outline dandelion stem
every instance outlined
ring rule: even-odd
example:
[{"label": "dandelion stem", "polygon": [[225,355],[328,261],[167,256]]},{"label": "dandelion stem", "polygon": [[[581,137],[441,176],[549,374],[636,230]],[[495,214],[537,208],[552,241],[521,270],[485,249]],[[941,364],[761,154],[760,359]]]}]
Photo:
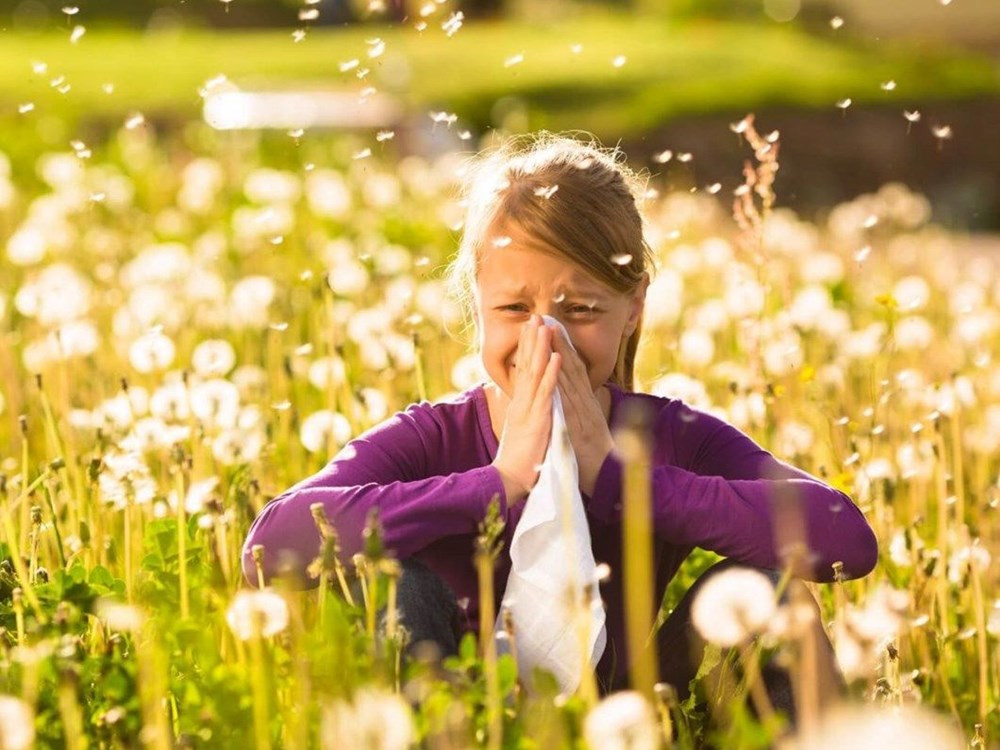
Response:
[{"label": "dandelion stem", "polygon": [[178,470],[176,474],[177,506],[177,530],[180,600],[180,615],[182,619],[188,619],[190,612],[187,573],[187,529],[185,483],[182,471]]},{"label": "dandelion stem", "polygon": [[632,685],[650,700],[654,698],[657,659],[655,639],[650,638],[655,614],[653,598],[652,558],[650,463],[643,415],[639,413],[628,414],[628,426],[619,432],[616,439],[625,462],[624,477],[623,546],[625,551],[623,563],[628,660]]}]

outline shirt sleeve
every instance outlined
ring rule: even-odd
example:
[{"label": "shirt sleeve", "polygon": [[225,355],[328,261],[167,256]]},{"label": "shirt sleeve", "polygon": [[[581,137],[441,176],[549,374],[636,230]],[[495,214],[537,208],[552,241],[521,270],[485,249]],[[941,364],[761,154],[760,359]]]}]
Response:
[{"label": "shirt sleeve", "polygon": [[385,546],[399,558],[407,558],[429,544],[446,536],[476,533],[493,497],[499,496],[501,519],[508,515],[501,477],[492,464],[446,475],[432,475],[433,460],[428,449],[431,437],[421,423],[432,418],[409,410],[396,415],[347,444],[324,469],[287,490],[264,507],[251,526],[242,550],[243,572],[248,581],[256,585],[257,573],[251,550],[256,545],[264,546],[264,577],[269,580],[280,568],[291,564],[303,585],[311,585],[304,570],[318,554],[321,539],[309,506],[320,502],[338,533],[342,558],[345,562],[362,549],[362,534],[370,509],[378,508]]},{"label": "shirt sleeve", "polygon": [[[842,563],[846,578],[862,577],[873,569],[877,559],[877,542],[869,524],[850,497],[806,473],[776,459],[738,429],[709,414],[692,409],[674,400],[663,407],[653,425],[655,441],[652,493],[654,534],[676,546],[699,547],[760,567],[781,569],[783,554],[791,544],[805,543],[808,569],[797,573],[815,581],[833,581],[835,561]],[[606,523],[621,523],[623,464],[612,451],[601,466],[589,508],[592,514]],[[671,461],[664,461],[664,449],[673,454]]]}]

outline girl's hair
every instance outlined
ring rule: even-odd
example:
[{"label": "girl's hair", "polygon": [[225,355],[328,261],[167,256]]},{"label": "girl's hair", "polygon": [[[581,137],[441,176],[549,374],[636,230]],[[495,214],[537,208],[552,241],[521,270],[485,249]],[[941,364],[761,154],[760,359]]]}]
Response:
[{"label": "girl's hair", "polygon": [[[511,223],[529,236],[545,244],[607,286],[625,295],[635,292],[645,272],[653,266],[653,255],[643,236],[643,220],[636,203],[645,189],[639,177],[625,165],[621,151],[604,149],[593,139],[585,142],[572,137],[543,132],[535,135],[510,138],[472,158],[464,180],[463,198],[466,206],[463,238],[448,271],[449,289],[462,306],[467,326],[475,325],[474,289],[482,251],[504,225]],[[625,390],[633,390],[634,361],[641,333],[641,316],[633,333],[621,343],[612,381]]]}]

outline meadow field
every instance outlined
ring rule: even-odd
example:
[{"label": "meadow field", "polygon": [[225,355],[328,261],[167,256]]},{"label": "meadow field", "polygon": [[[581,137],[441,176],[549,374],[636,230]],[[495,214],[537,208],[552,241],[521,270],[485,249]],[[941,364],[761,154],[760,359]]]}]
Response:
[{"label": "meadow field", "polygon": [[[734,121],[726,133],[743,148],[724,182],[696,180],[699,157],[668,143],[648,143],[656,167],[642,200],[656,266],[646,305],[636,387],[718,414],[775,454],[851,494],[876,532],[881,553],[875,571],[861,580],[792,586],[791,604],[747,599],[745,591],[706,600],[715,621],[738,629],[741,648],[714,642],[690,700],[636,678],[635,690],[601,698],[587,685],[565,697],[543,679],[527,691],[511,656],[497,656],[489,629],[466,638],[454,658],[405,660],[393,602],[399,569],[373,518],[364,553],[345,560],[330,522],[317,510],[318,545],[305,592],[283,576],[266,583],[258,570],[274,550],[256,549],[257,569],[244,572],[240,550],[252,520],[271,498],[321,467],[353,438],[413,402],[456,394],[484,378],[461,309],[448,295],[443,272],[463,229],[456,189],[467,154],[404,149],[404,130],[214,131],[199,117],[207,92],[225,80],[250,89],[378,88],[473,152],[490,128],[585,127],[613,144],[674,116],[772,104],[824,107],[837,119],[865,101],[898,106],[900,132],[919,127],[944,148],[977,136],[919,116],[927,102],[997,94],[1000,78],[994,61],[946,49],[837,39],[837,29],[700,21],[668,28],[632,16],[581,12],[561,24],[468,24],[438,16],[429,28],[214,33],[189,29],[145,34],[79,25],[68,5],[65,30],[0,36],[0,677],[0,748],[171,748],[525,748],[997,748],[1000,733],[1000,257],[967,251],[967,238],[936,226],[930,201],[897,182],[805,218],[784,207],[780,177],[771,185],[782,136],[765,119]],[[817,599],[847,685],[844,705],[820,716],[801,596]],[[788,665],[802,712],[797,729],[761,707],[756,666],[763,655]],[[663,616],[716,556],[696,550],[672,583],[659,610]],[[486,525],[475,564],[488,579],[498,529]],[[496,103],[521,101],[524,119],[504,123]]]},{"label": "meadow field", "polygon": [[[395,650],[373,639],[375,592],[390,590],[395,568],[386,557],[355,561],[373,582],[371,600],[347,602],[339,579],[354,567],[338,563],[329,538],[312,569],[321,587],[300,594],[280,585],[256,592],[241,572],[239,550],[249,524],[268,498],[324,464],[348,439],[416,399],[441,397],[472,385],[481,377],[457,309],[445,296],[440,271],[455,246],[461,215],[453,193],[460,156],[385,162],[340,139],[283,139],[265,148],[259,135],[202,132],[194,152],[164,143],[143,123],[119,129],[100,155],[48,152],[36,159],[37,181],[18,179],[0,158],[0,225],[5,251],[0,279],[0,724],[4,747],[167,747],[496,747],[583,746],[604,741],[586,716],[605,709],[604,727],[651,720],[655,742],[700,746],[704,710],[660,692],[647,712],[621,712],[584,694],[561,700],[518,692],[514,664],[484,658],[471,638],[443,672],[397,662]],[[780,209],[759,209],[760,223],[738,228],[718,191],[661,192],[653,180],[646,198],[650,240],[659,264],[647,303],[638,387],[723,415],[775,453],[850,492],[877,531],[881,551],[877,570],[865,579],[815,587],[855,708],[845,719],[855,747],[889,732],[907,747],[987,747],[1000,732],[1000,589],[997,582],[1000,282],[994,258],[957,255],[957,239],[933,226],[926,200],[896,184],[837,207],[819,224]],[[782,732],[781,724],[758,725],[746,712],[721,710],[713,737],[727,747],[764,747]],[[665,608],[711,557],[695,554],[672,587]],[[796,639],[787,632],[762,635],[761,645],[795,655]]]}]

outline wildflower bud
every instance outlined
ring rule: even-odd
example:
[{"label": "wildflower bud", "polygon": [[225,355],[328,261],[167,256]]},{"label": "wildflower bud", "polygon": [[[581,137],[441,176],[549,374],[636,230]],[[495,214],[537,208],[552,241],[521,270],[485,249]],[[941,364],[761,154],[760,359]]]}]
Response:
[{"label": "wildflower bud", "polygon": [[333,531],[332,527],[325,513],[325,509],[322,503],[317,502],[310,505],[310,511],[316,525],[322,537],[325,539],[329,537]]},{"label": "wildflower bud", "polygon": [[355,568],[356,572],[359,576],[364,576],[367,568],[367,562],[365,556],[361,553],[357,553],[352,556],[352,562]]},{"label": "wildflower bud", "polygon": [[264,546],[260,544],[256,544],[251,546],[251,553],[254,561],[257,566],[263,565],[264,553]]},{"label": "wildflower bud", "polygon": [[101,468],[102,463],[100,458],[92,458],[88,467],[88,478],[91,483],[97,483]]},{"label": "wildflower bud", "polygon": [[46,568],[42,567],[38,567],[36,570],[36,582],[41,583],[47,583],[49,580],[49,575]]},{"label": "wildflower bud", "polygon": [[843,583],[845,579],[844,574],[844,566],[842,561],[835,561],[832,565],[834,573],[834,580],[839,583]]},{"label": "wildflower bud", "polygon": [[42,389],[43,381],[43,377],[41,373],[35,373],[34,376],[36,387],[40,390]]},{"label": "wildflower bud", "polygon": [[7,484],[7,474],[0,474],[0,495],[6,494]]},{"label": "wildflower bud", "polygon": [[32,505],[30,509],[30,517],[31,523],[33,527],[38,527],[42,522],[42,510],[40,506],[36,505]]},{"label": "wildflower bud", "polygon": [[379,562],[379,570],[389,578],[398,580],[402,572],[401,564],[396,559],[387,557]]},{"label": "wildflower bud", "polygon": [[127,395],[129,391],[129,385],[128,380],[124,377],[120,377],[120,385],[123,392]]},{"label": "wildflower bud", "polygon": [[379,560],[384,557],[385,553],[382,536],[382,528],[379,520],[377,508],[372,508],[369,512],[367,518],[365,528],[363,532],[364,550],[365,557],[370,560]]},{"label": "wildflower bud", "polygon": [[27,437],[28,428],[27,425],[27,416],[23,414],[18,416],[18,422],[19,426],[22,436]]}]

